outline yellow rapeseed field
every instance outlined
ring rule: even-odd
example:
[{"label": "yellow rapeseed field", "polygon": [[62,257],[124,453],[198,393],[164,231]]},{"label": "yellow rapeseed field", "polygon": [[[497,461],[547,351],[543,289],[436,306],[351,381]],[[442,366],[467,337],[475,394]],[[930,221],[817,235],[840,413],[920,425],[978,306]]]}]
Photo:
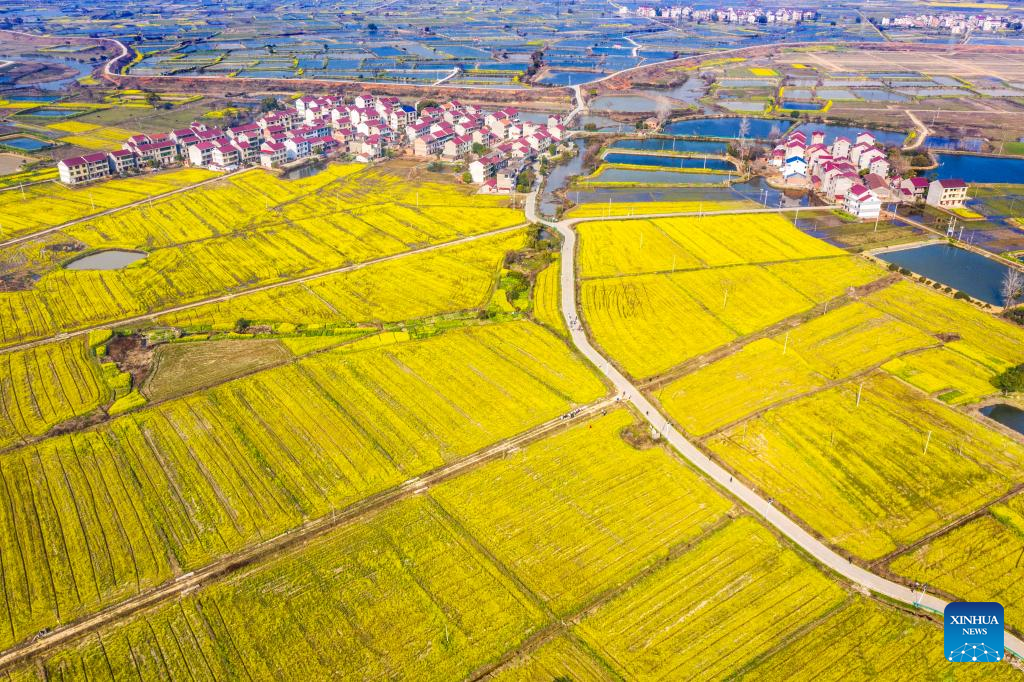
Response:
[{"label": "yellow rapeseed field", "polygon": [[0,236],[8,238],[88,216],[101,211],[122,206],[159,194],[215,177],[216,173],[200,169],[187,168],[129,178],[116,179],[98,184],[75,188],[70,188],[56,182],[43,183],[22,188],[14,187],[0,192]]},{"label": "yellow rapeseed field", "polygon": [[40,630],[92,612],[165,581],[176,570],[187,571],[326,514],[555,417],[606,392],[601,382],[556,336],[531,322],[519,322],[451,330],[433,338],[347,352],[345,346],[124,415],[94,428],[50,439],[6,453],[0,460],[0,475],[9,485],[0,489],[0,555],[8,558],[2,578],[8,595],[0,610],[0,642],[3,648]]},{"label": "yellow rapeseed field", "polygon": [[620,410],[584,423],[436,488],[431,494],[557,614],[573,613],[600,593],[666,555],[670,546],[693,539],[722,517],[732,505],[659,446],[641,452],[624,443],[618,432],[635,420],[629,412]]},{"label": "yellow rapeseed field", "polygon": [[797,517],[805,520],[829,541],[864,559],[875,559],[908,544],[1005,493],[1013,485],[1024,480],[1024,446],[988,428],[882,372],[864,379],[847,383],[783,405],[713,436],[706,444],[714,454]]},{"label": "yellow rapeseed field", "polygon": [[3,343],[10,343],[156,311],[177,304],[313,273],[519,224],[523,214],[503,206],[504,199],[470,194],[451,185],[423,184],[418,190],[383,170],[353,164],[332,166],[321,173],[291,184],[255,170],[202,188],[74,226],[66,234],[94,247],[147,249],[149,256],[117,271],[58,270],[45,273],[32,290],[0,293],[0,303],[12,312],[3,329]]},{"label": "yellow rapeseed field", "polygon": [[806,625],[838,606],[846,597],[843,591],[751,518],[740,518],[711,534],[586,617],[576,629],[582,638],[625,679],[722,679],[754,661]]},{"label": "yellow rapeseed field", "polygon": [[536,320],[552,329],[562,336],[568,336],[568,330],[561,311],[560,298],[561,293],[560,282],[560,260],[556,257],[553,262],[541,271],[536,278],[533,294],[533,315]]}]

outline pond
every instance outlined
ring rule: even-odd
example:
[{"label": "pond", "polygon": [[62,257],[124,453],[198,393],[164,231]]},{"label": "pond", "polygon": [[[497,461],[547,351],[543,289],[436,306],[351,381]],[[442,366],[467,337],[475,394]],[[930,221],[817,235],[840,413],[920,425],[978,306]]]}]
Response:
[{"label": "pond", "polygon": [[13,137],[0,139],[0,146],[4,146],[22,151],[29,151],[27,152],[37,151],[51,147],[50,143],[30,137],[20,136],[22,137]]},{"label": "pond", "polygon": [[116,250],[107,250],[91,254],[74,260],[64,266],[69,270],[115,270],[120,269],[136,261],[146,258],[147,254],[143,252]]},{"label": "pond", "polygon": [[573,141],[576,151],[576,155],[567,161],[552,168],[545,182],[543,193],[540,198],[539,207],[542,214],[548,216],[555,216],[560,203],[559,199],[555,196],[555,192],[566,187],[571,179],[580,174],[583,166],[583,158],[584,142],[578,139]]},{"label": "pond", "polygon": [[590,109],[596,111],[608,111],[630,113],[652,112],[657,108],[657,103],[649,98],[638,96],[601,96],[594,99],[588,103]]},{"label": "pond", "polygon": [[983,415],[1020,433],[1024,434],[1024,411],[1014,406],[1005,404],[996,404],[981,408],[980,411]]},{"label": "pond", "polygon": [[724,155],[727,150],[727,143],[723,142],[702,140],[691,140],[675,138],[648,138],[644,139],[626,139],[618,140],[611,145],[609,149],[618,149],[652,151],[661,151],[681,153]]},{"label": "pond", "polygon": [[645,184],[721,184],[734,177],[726,174],[708,173],[693,173],[662,170],[641,170],[618,168],[606,168],[593,177],[593,181],[598,182],[630,183]]},{"label": "pond", "polygon": [[84,110],[78,110],[58,108],[50,108],[43,107],[29,110],[15,114],[18,116],[48,118],[67,118],[83,114]]},{"label": "pond", "polygon": [[725,160],[712,158],[643,154],[610,151],[604,155],[604,161],[608,163],[650,166],[654,167],[721,170],[736,172],[739,171],[733,164]]},{"label": "pond", "polygon": [[591,72],[569,71],[556,71],[552,70],[542,78],[537,81],[545,85],[562,86],[568,86],[584,84],[599,79],[606,74]]},{"label": "pond", "polygon": [[938,167],[933,171],[941,178],[958,178],[970,183],[1024,183],[1024,159],[992,157],[968,154],[955,154],[937,153]]},{"label": "pond", "polygon": [[746,199],[768,207],[791,207],[808,205],[808,196],[806,192],[798,196],[790,197],[764,183],[762,178],[755,177],[748,181],[740,183],[734,183],[728,187],[716,186],[694,187],[687,188],[679,187],[596,188],[588,190],[584,187],[572,189],[568,197],[575,203],[613,203],[624,202],[639,203],[643,202],[694,201],[722,202]]},{"label": "pond", "polygon": [[825,133],[825,144],[831,144],[838,136],[844,136],[853,141],[859,133],[866,131],[874,135],[877,141],[884,146],[901,146],[906,138],[906,133],[857,127],[827,124],[804,123],[795,128],[793,132],[802,131],[810,141],[812,131],[821,131]]},{"label": "pond", "polygon": [[957,138],[945,136],[929,135],[926,139],[924,145],[930,149],[941,149],[957,151],[972,151],[977,152],[982,150],[985,140],[979,137],[969,137]]},{"label": "pond", "polygon": [[965,292],[975,298],[994,305],[1003,305],[1004,300],[1000,290],[1003,278],[1009,267],[973,252],[942,243],[937,243],[879,253],[878,257],[885,262],[894,263],[933,280]]},{"label": "pond", "polygon": [[783,101],[780,106],[784,109],[790,110],[807,111],[820,111],[824,105],[812,102],[805,102]]},{"label": "pond", "polygon": [[[737,117],[707,118],[676,121],[665,126],[663,132],[670,135],[708,137],[734,139],[738,138],[741,122],[745,118]],[[772,139],[776,133],[780,134],[788,129],[790,122],[782,120],[758,118],[751,117],[746,119],[750,128],[747,134],[747,139]]]}]

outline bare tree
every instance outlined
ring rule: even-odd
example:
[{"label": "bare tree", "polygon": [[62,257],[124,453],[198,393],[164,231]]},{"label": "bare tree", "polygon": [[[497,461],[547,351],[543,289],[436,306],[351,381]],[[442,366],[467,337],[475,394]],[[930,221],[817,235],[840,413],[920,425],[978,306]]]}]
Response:
[{"label": "bare tree", "polygon": [[1002,280],[1001,291],[1004,301],[1004,307],[1009,308],[1014,306],[1021,298],[1024,293],[1024,276],[1020,271],[1015,268],[1009,268],[1006,272]]}]

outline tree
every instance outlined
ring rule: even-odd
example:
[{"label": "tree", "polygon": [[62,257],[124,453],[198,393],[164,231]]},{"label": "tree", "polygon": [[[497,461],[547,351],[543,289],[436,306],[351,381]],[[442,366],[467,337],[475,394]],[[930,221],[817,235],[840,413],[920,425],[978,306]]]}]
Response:
[{"label": "tree", "polygon": [[485,154],[488,150],[487,146],[483,144],[478,142],[474,142],[471,148],[473,153],[479,155]]},{"label": "tree", "polygon": [[146,95],[146,101],[150,106],[155,108],[160,101],[161,101],[161,97],[157,93],[153,92],[148,92]]},{"label": "tree", "polygon": [[367,25],[368,32],[374,33],[378,31],[378,27],[375,23],[372,22]]},{"label": "tree", "polygon": [[275,97],[269,96],[262,99],[260,107],[260,111],[267,112],[280,109],[281,105]]},{"label": "tree", "polygon": [[467,184],[473,183],[472,182],[472,176],[470,172],[469,171],[465,171],[462,175],[462,181]]},{"label": "tree", "polygon": [[1004,300],[1004,307],[1009,308],[1014,306],[1021,299],[1024,294],[1024,276],[1018,269],[1011,268],[1006,271],[1001,284],[1001,293]]},{"label": "tree", "polygon": [[1018,365],[1008,369],[999,375],[991,379],[991,383],[1004,394],[1016,393],[1024,391],[1024,365]]}]

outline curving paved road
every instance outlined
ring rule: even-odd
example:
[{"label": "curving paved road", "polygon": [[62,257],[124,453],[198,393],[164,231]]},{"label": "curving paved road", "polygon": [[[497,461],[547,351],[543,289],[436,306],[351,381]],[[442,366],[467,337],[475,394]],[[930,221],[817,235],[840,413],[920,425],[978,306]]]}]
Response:
[{"label": "curving paved road", "polygon": [[[652,427],[686,459],[822,564],[858,586],[916,608],[942,613],[947,602],[934,596],[915,591],[874,574],[839,555],[747,486],[733,479],[731,474],[708,457],[684,437],[656,407],[652,405],[637,387],[594,348],[577,320],[576,282],[575,275],[576,234],[572,227],[576,221],[551,222],[540,217],[536,210],[536,191],[527,198],[527,219],[555,228],[564,238],[561,250],[560,292],[562,313],[570,330],[571,338],[578,350],[600,370],[615,387],[621,396],[647,417]],[[1005,636],[1005,649],[1019,658],[1024,658],[1024,642],[1007,632]]]}]

